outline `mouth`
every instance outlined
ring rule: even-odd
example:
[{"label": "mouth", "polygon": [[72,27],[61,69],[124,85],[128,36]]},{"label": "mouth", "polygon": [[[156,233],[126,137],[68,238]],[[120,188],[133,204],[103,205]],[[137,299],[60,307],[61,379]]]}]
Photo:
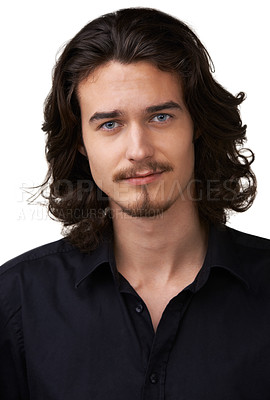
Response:
[{"label": "mouth", "polygon": [[135,185],[144,185],[155,181],[160,178],[160,176],[165,172],[163,171],[143,171],[135,174],[135,175],[124,179],[124,181],[130,184]]}]

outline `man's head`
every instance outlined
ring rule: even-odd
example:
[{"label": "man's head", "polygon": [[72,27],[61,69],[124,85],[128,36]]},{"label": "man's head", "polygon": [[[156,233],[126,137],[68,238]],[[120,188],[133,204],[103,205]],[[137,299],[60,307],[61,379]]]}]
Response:
[{"label": "man's head", "polygon": [[[177,201],[183,202],[184,197],[188,202],[189,189],[193,178],[194,166],[193,123],[184,101],[179,76],[170,72],[162,71],[151,63],[142,61],[129,64],[123,64],[117,61],[110,61],[97,69],[78,85],[77,94],[81,111],[82,133],[85,151],[88,158],[93,179],[100,189],[109,197],[111,207],[115,210],[119,209],[134,217],[150,217],[162,213]],[[83,145],[80,150],[84,153]]]},{"label": "man's head", "polygon": [[[89,23],[67,44],[55,68],[52,90],[46,102],[44,129],[47,133],[47,159],[49,163],[48,180],[50,184],[49,208],[52,214],[72,228],[69,234],[70,239],[82,249],[90,248],[95,241],[94,237],[101,232],[107,220],[103,212],[111,200],[129,214],[147,216],[164,211],[174,203],[187,187],[193,187],[189,194],[196,202],[201,220],[218,224],[225,222],[227,210],[244,211],[251,205],[255,195],[255,178],[250,168],[253,157],[250,161],[238,150],[245,138],[246,127],[242,123],[237,108],[244,98],[244,93],[233,96],[213,79],[209,55],[197,36],[182,22],[157,10],[139,8],[122,10],[101,17]],[[138,182],[138,173],[148,175],[153,172],[161,173]],[[164,184],[163,191],[156,191],[162,176]],[[111,114],[109,118],[99,118],[107,114]],[[164,105],[160,110],[152,107]],[[133,182],[127,178],[137,179]]]}]

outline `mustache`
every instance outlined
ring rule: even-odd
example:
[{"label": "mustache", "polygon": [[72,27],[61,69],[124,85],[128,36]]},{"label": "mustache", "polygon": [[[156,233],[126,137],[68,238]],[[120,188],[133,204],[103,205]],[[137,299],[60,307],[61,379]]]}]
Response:
[{"label": "mustache", "polygon": [[173,171],[173,167],[171,164],[162,162],[154,161],[147,161],[149,162],[144,162],[140,164],[130,168],[122,169],[115,173],[112,178],[113,182],[118,182],[124,179],[127,179],[134,176],[138,173],[148,170],[153,171],[153,173],[157,172],[168,172]]}]

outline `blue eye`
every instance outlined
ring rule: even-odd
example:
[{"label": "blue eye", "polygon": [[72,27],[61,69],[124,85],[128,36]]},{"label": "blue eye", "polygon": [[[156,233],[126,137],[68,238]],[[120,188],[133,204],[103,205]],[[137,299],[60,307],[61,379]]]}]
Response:
[{"label": "blue eye", "polygon": [[156,115],[153,119],[152,117],[152,121],[157,122],[165,122],[172,117],[170,115],[165,113],[163,113]]},{"label": "blue eye", "polygon": [[112,130],[121,125],[115,121],[109,121],[101,125],[101,129],[110,130]]}]

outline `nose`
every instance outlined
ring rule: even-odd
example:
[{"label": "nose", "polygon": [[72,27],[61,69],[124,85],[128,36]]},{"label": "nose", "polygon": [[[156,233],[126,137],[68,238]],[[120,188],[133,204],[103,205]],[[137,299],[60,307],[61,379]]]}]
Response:
[{"label": "nose", "polygon": [[150,133],[144,127],[137,124],[130,127],[128,134],[127,144],[126,157],[129,161],[134,162],[142,161],[153,156],[154,152],[154,148],[151,142]]}]

